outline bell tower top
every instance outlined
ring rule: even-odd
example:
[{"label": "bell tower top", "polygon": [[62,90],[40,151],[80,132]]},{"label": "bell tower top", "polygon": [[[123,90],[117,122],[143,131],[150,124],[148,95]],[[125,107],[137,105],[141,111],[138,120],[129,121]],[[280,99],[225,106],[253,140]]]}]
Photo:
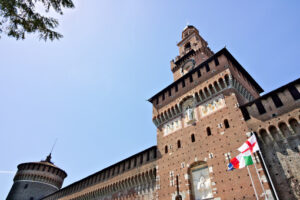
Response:
[{"label": "bell tower top", "polygon": [[174,80],[174,81],[181,77],[181,76],[185,74],[193,68],[201,63],[214,54],[210,49],[207,42],[200,36],[198,29],[191,25],[187,25],[182,32],[182,39],[177,45],[179,49],[179,55],[175,58],[176,59],[171,61],[171,71],[173,72]]},{"label": "bell tower top", "polygon": [[199,34],[199,32],[195,27],[191,25],[187,25],[184,29],[182,33],[182,39],[183,39],[189,36],[191,33],[195,31]]}]

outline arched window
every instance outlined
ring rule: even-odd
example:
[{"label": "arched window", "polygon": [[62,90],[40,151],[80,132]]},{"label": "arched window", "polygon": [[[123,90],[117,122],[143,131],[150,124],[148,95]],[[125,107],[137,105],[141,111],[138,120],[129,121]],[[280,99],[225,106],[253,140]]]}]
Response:
[{"label": "arched window", "polygon": [[210,92],[213,94],[215,94],[215,90],[214,90],[212,85],[210,83],[209,88]]},{"label": "arched window", "polygon": [[210,92],[209,94],[207,87],[204,88],[204,92],[207,98],[208,97],[210,96]]},{"label": "arched window", "polygon": [[181,148],[181,141],[179,139],[177,142],[177,147],[180,148]]},{"label": "arched window", "polygon": [[189,50],[191,48],[191,44],[188,42],[185,46],[185,50]]},{"label": "arched window", "polygon": [[229,124],[228,120],[226,119],[225,118],[224,123],[225,128],[229,128],[230,127]]},{"label": "arched window", "polygon": [[259,132],[260,135],[265,144],[271,144],[272,142],[272,141],[265,129],[261,129]]},{"label": "arched window", "polygon": [[287,126],[284,122],[280,122],[282,123],[279,123],[279,128],[285,137],[289,137],[291,135],[290,131]]},{"label": "arched window", "polygon": [[195,142],[195,135],[193,133],[191,136],[191,141],[194,142]]},{"label": "arched window", "polygon": [[210,127],[207,127],[206,129],[208,137],[209,136],[211,135],[211,131]]},{"label": "arched window", "polygon": [[168,153],[168,146],[166,144],[165,149],[165,153]]}]

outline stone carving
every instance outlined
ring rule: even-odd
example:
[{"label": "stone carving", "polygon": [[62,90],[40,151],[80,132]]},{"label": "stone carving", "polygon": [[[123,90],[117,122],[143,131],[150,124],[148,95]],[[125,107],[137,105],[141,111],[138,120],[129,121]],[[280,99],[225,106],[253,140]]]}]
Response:
[{"label": "stone carving", "polygon": [[201,117],[204,117],[211,114],[212,113],[226,106],[225,102],[224,97],[225,96],[221,95],[217,97],[204,104],[200,106],[200,111]]},{"label": "stone carving", "polygon": [[186,110],[186,118],[188,122],[194,120],[195,119],[194,114],[194,109],[189,106],[188,107]]},{"label": "stone carving", "polygon": [[174,132],[178,130],[182,127],[181,124],[181,118],[177,118],[173,120],[172,121],[167,123],[168,124],[165,124],[163,129],[164,131],[164,136],[165,136]]},{"label": "stone carving", "polygon": [[193,185],[194,194],[195,200],[209,199],[213,197],[213,195],[211,187],[211,181],[209,175],[209,171],[207,166],[203,166],[203,167],[192,169]]},{"label": "stone carving", "polygon": [[184,120],[186,125],[191,124],[192,124],[196,121],[195,108],[195,102],[193,97],[191,97],[189,98],[182,103],[182,108],[184,112]]}]

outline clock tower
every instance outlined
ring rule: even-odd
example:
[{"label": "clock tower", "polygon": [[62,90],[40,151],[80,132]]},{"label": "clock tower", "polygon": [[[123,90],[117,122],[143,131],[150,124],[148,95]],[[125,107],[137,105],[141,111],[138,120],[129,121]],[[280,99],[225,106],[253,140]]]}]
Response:
[{"label": "clock tower", "polygon": [[[214,54],[210,49],[207,42],[199,35],[199,31],[193,26],[187,26],[182,33],[182,39],[177,45],[179,49],[179,54],[171,63],[171,70],[175,79],[172,83],[149,99],[153,106],[153,121],[157,128],[157,146],[158,152],[156,184],[158,199],[166,199],[175,200],[180,196],[183,200],[214,199],[254,199],[255,195],[246,170],[237,170],[233,173],[226,170],[230,159],[238,155],[237,149],[247,138],[246,134],[249,130],[244,120],[239,106],[259,97],[259,95],[263,90],[257,83],[235,59],[225,47]],[[267,198],[272,200],[268,184],[263,183]],[[257,176],[252,178],[256,186],[260,186],[260,182]],[[265,193],[261,187],[255,188],[259,194]],[[250,173],[255,174],[253,166]],[[261,176],[266,176],[262,170]]]},{"label": "clock tower", "polygon": [[[177,45],[179,48],[179,55],[175,58],[176,59],[171,61],[171,69],[173,73],[174,79],[175,80],[176,80],[188,72],[211,56],[213,55],[213,53],[208,46],[208,43],[199,35],[199,31],[193,26],[191,25],[187,25],[184,29],[182,33],[182,39]],[[188,59],[184,59],[188,57],[190,58]]]}]

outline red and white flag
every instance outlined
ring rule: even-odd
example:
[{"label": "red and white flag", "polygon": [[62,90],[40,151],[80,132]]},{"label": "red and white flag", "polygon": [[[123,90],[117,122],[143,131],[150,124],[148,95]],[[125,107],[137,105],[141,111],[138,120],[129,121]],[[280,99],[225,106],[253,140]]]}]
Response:
[{"label": "red and white flag", "polygon": [[259,151],[259,147],[257,141],[257,140],[254,134],[249,138],[248,139],[240,148],[237,149],[242,153],[246,153],[244,152],[250,151],[251,153],[252,154],[257,151]]}]

